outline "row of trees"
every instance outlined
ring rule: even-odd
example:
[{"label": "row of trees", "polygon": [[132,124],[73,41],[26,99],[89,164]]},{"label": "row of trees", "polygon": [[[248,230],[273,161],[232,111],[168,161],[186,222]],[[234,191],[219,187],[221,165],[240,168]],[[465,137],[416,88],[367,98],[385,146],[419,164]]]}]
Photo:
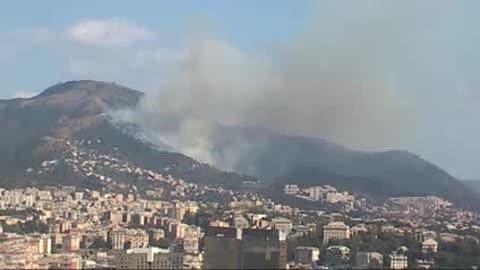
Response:
[{"label": "row of trees", "polygon": [[[384,264],[389,260],[387,255],[401,246],[405,246],[409,249],[408,252],[409,266],[416,266],[416,259],[421,259],[434,260],[437,268],[469,268],[480,265],[480,244],[473,239],[468,239],[458,240],[454,242],[439,242],[439,253],[422,253],[421,244],[412,237],[408,235],[404,236],[376,231],[372,231],[367,233],[359,235],[351,239],[339,240],[331,240],[327,245],[323,245],[322,241],[323,237],[321,232],[314,232],[302,237],[288,239],[288,260],[294,260],[296,246],[312,246],[320,248],[321,254],[325,254],[326,248],[332,245],[343,245],[349,247],[352,255],[364,251],[373,251],[378,252],[384,255]],[[351,256],[351,263],[354,264],[354,256]]]}]

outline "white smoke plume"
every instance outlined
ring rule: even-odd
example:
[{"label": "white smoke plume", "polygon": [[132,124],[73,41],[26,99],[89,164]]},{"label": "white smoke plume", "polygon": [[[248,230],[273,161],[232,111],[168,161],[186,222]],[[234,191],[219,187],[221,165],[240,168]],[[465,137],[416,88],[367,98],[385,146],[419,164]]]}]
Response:
[{"label": "white smoke plume", "polygon": [[441,53],[441,44],[434,48],[428,46],[436,43],[438,22],[447,8],[425,17],[425,6],[409,2],[410,5],[388,4],[383,1],[362,1],[345,4],[327,4],[336,11],[328,15],[328,8],[318,6],[318,12],[314,12],[305,29],[284,46],[267,56],[260,56],[245,52],[226,41],[216,38],[200,38],[187,45],[185,58],[172,67],[171,75],[157,91],[149,92],[136,109],[116,114],[119,119],[138,125],[152,141],[161,140],[182,152],[198,159],[227,169],[235,167],[235,157],[249,153],[257,148],[246,141],[239,141],[227,149],[229,161],[224,154],[221,161],[214,151],[215,143],[212,139],[216,124],[265,127],[282,133],[321,137],[337,143],[356,148],[373,150],[400,147],[415,139],[415,132],[419,120],[416,94],[424,81],[419,82],[412,79],[419,72],[427,69]]}]

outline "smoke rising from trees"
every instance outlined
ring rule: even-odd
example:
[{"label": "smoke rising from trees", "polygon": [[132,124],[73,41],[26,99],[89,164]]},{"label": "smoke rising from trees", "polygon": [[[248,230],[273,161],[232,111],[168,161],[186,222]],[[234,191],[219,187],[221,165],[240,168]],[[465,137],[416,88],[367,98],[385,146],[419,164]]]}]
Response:
[{"label": "smoke rising from trees", "polygon": [[[375,150],[408,146],[417,140],[418,128],[424,120],[422,116],[431,106],[420,102],[424,91],[439,86],[438,77],[451,73],[451,65],[456,56],[448,48],[454,29],[443,27],[450,22],[444,18],[457,13],[450,5],[438,3],[437,10],[430,12],[429,5],[412,2],[405,4],[376,1],[363,1],[358,3],[329,3],[315,8],[304,29],[269,55],[259,55],[244,51],[229,42],[217,37],[199,37],[185,46],[185,57],[171,67],[170,75],[157,91],[149,92],[139,106],[134,110],[117,113],[117,118],[138,125],[145,135],[153,141],[160,140],[180,151],[203,161],[229,168],[235,168],[235,157],[248,154],[258,148],[247,141],[237,141],[227,149],[231,160],[225,162],[226,156],[216,153],[216,136],[217,124],[240,126],[260,126],[282,133],[317,137],[358,149]],[[453,75],[441,79],[453,86],[457,83]]]}]

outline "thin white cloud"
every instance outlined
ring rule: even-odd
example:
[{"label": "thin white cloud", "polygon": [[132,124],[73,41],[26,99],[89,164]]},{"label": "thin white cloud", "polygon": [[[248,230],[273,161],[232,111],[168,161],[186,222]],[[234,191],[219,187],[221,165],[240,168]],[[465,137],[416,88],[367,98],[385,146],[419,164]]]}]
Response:
[{"label": "thin white cloud", "polygon": [[155,37],[155,33],[150,31],[143,27],[135,23],[125,19],[119,18],[108,18],[110,19],[96,20],[87,20],[79,22],[66,29],[67,38],[74,42],[84,45],[95,46],[121,46],[119,47],[130,46],[141,41],[151,40]]}]

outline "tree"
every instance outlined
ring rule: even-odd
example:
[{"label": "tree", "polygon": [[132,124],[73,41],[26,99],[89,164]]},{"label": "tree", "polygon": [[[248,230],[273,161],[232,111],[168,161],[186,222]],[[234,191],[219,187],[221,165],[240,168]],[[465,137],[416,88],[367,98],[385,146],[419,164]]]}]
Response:
[{"label": "tree", "polygon": [[165,238],[163,238],[156,240],[152,240],[150,245],[156,247],[163,248],[167,248],[169,247],[169,243],[168,242]]},{"label": "tree", "polygon": [[96,237],[93,242],[89,247],[89,249],[107,249],[109,248],[109,244],[101,237]]},{"label": "tree", "polygon": [[197,215],[194,213],[189,212],[191,211],[187,211],[185,214],[182,222],[189,225],[197,225],[198,221]]}]

